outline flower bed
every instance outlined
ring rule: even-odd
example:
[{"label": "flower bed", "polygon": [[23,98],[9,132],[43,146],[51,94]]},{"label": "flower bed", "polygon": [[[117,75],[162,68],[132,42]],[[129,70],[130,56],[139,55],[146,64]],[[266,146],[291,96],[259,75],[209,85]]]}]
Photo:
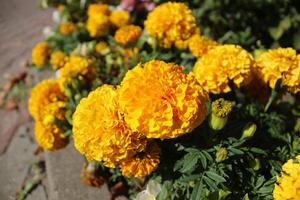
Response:
[{"label": "flower bed", "polygon": [[29,110],[35,121],[35,134],[37,143],[44,149],[51,151],[62,149],[67,145],[73,145],[86,159],[81,176],[82,180],[90,186],[101,187],[106,181],[113,193],[117,184],[124,190],[119,194],[131,199],[190,199],[194,200],[199,199],[300,199],[300,167],[299,163],[300,147],[299,131],[300,127],[300,107],[299,102],[300,80],[300,56],[294,48],[283,48],[257,49],[252,52],[237,44],[229,44],[205,35],[197,22],[197,17],[185,3],[165,2],[156,4],[150,1],[123,1],[120,5],[113,2],[109,4],[89,1],[69,1],[62,3],[51,1],[46,3],[55,7],[54,17],[57,23],[54,27],[45,29],[46,39],[35,46],[32,52],[32,66],[41,69],[47,68],[55,71],[55,78],[42,81],[32,89],[29,101]]}]

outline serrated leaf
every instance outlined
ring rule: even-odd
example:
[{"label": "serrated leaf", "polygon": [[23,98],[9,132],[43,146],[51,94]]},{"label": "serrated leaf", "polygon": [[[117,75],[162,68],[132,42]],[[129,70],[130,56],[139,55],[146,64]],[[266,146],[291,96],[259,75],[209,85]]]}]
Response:
[{"label": "serrated leaf", "polygon": [[194,168],[197,163],[199,158],[199,154],[194,153],[191,153],[187,154],[184,158],[184,160],[182,168],[181,167],[180,172],[185,173],[186,173]]}]

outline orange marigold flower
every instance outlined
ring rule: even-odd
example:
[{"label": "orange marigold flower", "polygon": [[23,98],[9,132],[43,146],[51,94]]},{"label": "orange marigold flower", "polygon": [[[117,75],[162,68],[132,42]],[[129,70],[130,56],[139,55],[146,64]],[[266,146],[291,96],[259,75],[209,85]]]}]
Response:
[{"label": "orange marigold flower", "polygon": [[144,150],[147,142],[145,137],[138,132],[134,132],[128,128],[124,120],[123,113],[119,110],[118,95],[117,90],[112,86],[104,85],[89,94],[87,98],[82,99],[77,107],[73,117],[73,135],[76,149],[83,154],[90,160],[102,161],[107,167],[114,167],[120,163],[124,159],[132,156]]},{"label": "orange marigold flower", "polygon": [[51,103],[59,101],[65,101],[66,98],[64,94],[61,90],[57,81],[55,80],[44,80],[36,85],[31,91],[29,101],[29,111],[32,116],[36,121],[40,121],[42,120],[41,113],[46,105],[50,104]]},{"label": "orange marigold flower", "polygon": [[165,48],[170,48],[174,43],[176,47],[183,49],[187,46],[187,40],[195,33],[199,32],[199,28],[197,27],[196,20],[191,11],[184,3],[168,2],[162,4],[158,6],[151,12],[149,14],[145,23],[145,28],[149,34],[153,37],[158,39],[160,45]]},{"label": "orange marigold flower", "polygon": [[142,30],[139,26],[131,25],[127,25],[122,27],[117,30],[114,37],[117,42],[123,45],[126,45],[130,43],[135,41],[141,36]]},{"label": "orange marigold flower", "polygon": [[275,88],[276,83],[280,80],[282,81],[282,85],[288,89],[291,93],[296,93],[300,91],[300,55],[297,56],[296,51],[291,48],[279,48],[277,49],[273,49],[266,51],[268,52],[261,53],[256,61],[257,64],[255,66],[258,74],[264,82],[268,84],[271,88]]},{"label": "orange marigold flower", "polygon": [[174,138],[189,132],[202,123],[206,116],[206,109],[207,95],[202,89],[192,74],[187,75],[183,73],[183,67],[172,63],[166,63],[162,61],[151,61],[144,64],[139,64],[133,69],[127,72],[123,80],[119,89],[120,97],[120,104],[125,113],[125,120],[131,129],[145,134],[149,138],[158,138],[163,139],[170,138]]},{"label": "orange marigold flower", "polygon": [[47,44],[49,43],[43,42],[41,42],[36,44],[32,51],[32,61],[36,66],[40,68],[41,67],[45,65],[51,53],[51,47]]},{"label": "orange marigold flower", "polygon": [[156,143],[150,143],[144,151],[137,154],[133,157],[123,160],[120,165],[121,171],[124,176],[144,177],[150,174],[154,171],[155,171],[158,166],[160,162],[160,149]]},{"label": "orange marigold flower", "polygon": [[193,71],[196,77],[199,82],[204,88],[207,91],[214,94],[225,93],[231,91],[230,82],[232,82],[238,88],[249,83],[252,77],[251,70],[253,63],[252,55],[238,45],[219,45],[212,49],[206,54],[201,57],[196,63],[194,67]]},{"label": "orange marigold flower", "polygon": [[80,80],[93,81],[96,77],[96,69],[91,60],[87,58],[77,55],[71,55],[69,58],[68,62],[61,68],[58,77],[58,81],[62,90],[67,85],[71,83],[72,79],[76,79],[76,78]]},{"label": "orange marigold flower", "polygon": [[109,18],[111,23],[115,26],[119,28],[126,25],[130,24],[130,13],[128,11],[122,10],[115,10],[113,11],[112,11]]},{"label": "orange marigold flower", "polygon": [[76,25],[74,23],[70,22],[63,22],[65,23],[61,23],[59,27],[60,34],[61,33],[67,35],[73,33],[76,29]]},{"label": "orange marigold flower", "polygon": [[274,200],[296,200],[300,199],[300,155],[298,155],[294,160],[292,159],[288,160],[283,166],[282,169],[282,173],[278,176],[277,177],[277,183],[276,183],[274,188],[273,193]]},{"label": "orange marigold flower", "polygon": [[196,34],[190,38],[189,41],[189,49],[194,56],[199,57],[203,56],[205,54],[211,49],[217,46],[218,44],[217,42],[211,39],[204,36],[198,35],[200,34]]},{"label": "orange marigold flower", "polygon": [[50,63],[51,64],[53,69],[58,69],[63,67],[67,61],[68,60],[68,56],[63,52],[59,50],[57,51],[56,51],[51,54]]}]

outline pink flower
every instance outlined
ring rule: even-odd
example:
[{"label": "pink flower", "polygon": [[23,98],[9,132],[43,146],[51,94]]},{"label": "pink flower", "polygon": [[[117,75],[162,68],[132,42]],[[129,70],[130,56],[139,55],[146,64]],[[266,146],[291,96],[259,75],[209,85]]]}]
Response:
[{"label": "pink flower", "polygon": [[131,11],[135,10],[140,11],[145,10],[149,11],[154,9],[155,5],[151,0],[122,0],[122,1],[119,7],[118,8],[123,10],[127,10]]}]

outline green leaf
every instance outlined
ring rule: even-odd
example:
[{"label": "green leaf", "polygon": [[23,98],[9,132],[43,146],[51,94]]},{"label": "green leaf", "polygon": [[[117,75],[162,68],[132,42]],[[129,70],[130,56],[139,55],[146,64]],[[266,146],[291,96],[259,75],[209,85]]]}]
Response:
[{"label": "green leaf", "polygon": [[205,172],[206,175],[213,180],[215,180],[217,183],[226,182],[226,179],[223,177],[219,175],[214,172],[210,171]]},{"label": "green leaf", "polygon": [[197,163],[199,158],[199,154],[194,153],[190,153],[185,156],[184,157],[184,162],[182,168],[181,167],[180,172],[185,173],[189,172],[190,171],[194,168]]},{"label": "green leaf", "polygon": [[198,200],[203,199],[204,195],[205,195],[204,192],[204,188],[202,182],[203,181],[198,181],[200,182],[197,182],[192,192],[191,196],[191,200]]}]

